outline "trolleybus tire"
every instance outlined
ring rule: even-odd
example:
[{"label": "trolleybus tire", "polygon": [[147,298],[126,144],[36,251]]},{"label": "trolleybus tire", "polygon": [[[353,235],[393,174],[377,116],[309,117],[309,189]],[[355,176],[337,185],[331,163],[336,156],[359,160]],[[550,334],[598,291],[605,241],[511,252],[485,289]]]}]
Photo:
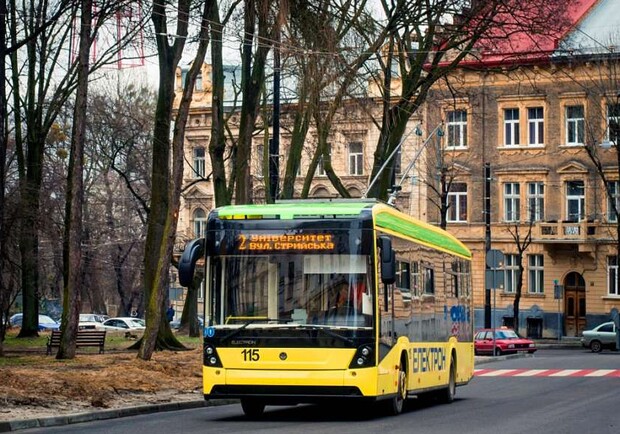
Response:
[{"label": "trolleybus tire", "polygon": [[402,413],[407,395],[407,376],[406,367],[401,360],[399,365],[398,382],[398,386],[396,396],[392,397],[389,401],[389,406],[388,411],[393,415],[397,415]]},{"label": "trolleybus tire", "polygon": [[449,377],[448,386],[441,392],[440,399],[445,403],[449,403],[453,402],[455,398],[456,388],[456,363],[453,355],[450,360]]},{"label": "trolleybus tire", "polygon": [[260,400],[252,398],[241,398],[241,406],[243,411],[246,416],[253,418],[259,417],[263,414],[265,407],[265,403]]}]

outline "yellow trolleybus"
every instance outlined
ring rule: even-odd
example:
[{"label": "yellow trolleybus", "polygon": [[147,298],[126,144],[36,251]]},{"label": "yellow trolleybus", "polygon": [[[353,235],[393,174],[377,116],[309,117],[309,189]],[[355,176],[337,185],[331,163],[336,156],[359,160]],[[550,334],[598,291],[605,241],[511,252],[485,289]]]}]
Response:
[{"label": "yellow trolleybus", "polygon": [[470,280],[471,251],[449,233],[414,219],[385,204],[373,200],[337,201],[295,201],[272,204],[227,206],[215,209],[209,215],[204,238],[188,243],[179,263],[179,279],[185,287],[191,282],[198,260],[204,256],[205,311],[203,379],[205,399],[240,398],[244,413],[251,416],[260,415],[266,406],[342,399],[384,402],[391,413],[401,413],[406,398],[432,391],[448,403],[454,399],[456,387],[470,382],[474,371],[472,290]]}]

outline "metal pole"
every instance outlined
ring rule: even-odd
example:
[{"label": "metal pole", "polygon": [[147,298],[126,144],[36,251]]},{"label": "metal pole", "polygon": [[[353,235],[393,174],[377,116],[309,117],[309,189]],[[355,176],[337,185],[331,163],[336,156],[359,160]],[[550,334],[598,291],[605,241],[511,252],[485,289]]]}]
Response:
[{"label": "metal pole", "polygon": [[561,339],[561,299],[562,298],[558,297],[558,341],[562,340]]},{"label": "metal pole", "polygon": [[[484,193],[485,197],[484,205],[485,223],[485,256],[488,255],[491,248],[491,198],[490,194],[491,180],[491,172],[490,163],[485,163],[484,167],[485,191]],[[489,328],[491,323],[491,298],[490,289],[485,289],[484,319],[485,328]],[[486,269],[490,268],[487,263]]]},{"label": "metal pole", "polygon": [[275,34],[274,55],[274,70],[273,93],[273,119],[272,138],[269,142],[269,190],[271,203],[274,203],[278,196],[279,172],[279,153],[280,119],[280,47],[279,45],[280,35],[279,31]]}]

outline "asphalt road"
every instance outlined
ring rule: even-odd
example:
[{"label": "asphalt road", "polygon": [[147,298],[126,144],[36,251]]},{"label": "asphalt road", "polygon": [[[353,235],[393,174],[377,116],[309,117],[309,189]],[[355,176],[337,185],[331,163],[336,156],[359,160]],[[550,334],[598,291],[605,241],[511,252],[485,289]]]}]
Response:
[{"label": "asphalt road", "polygon": [[239,405],[228,405],[145,415],[64,426],[19,431],[23,433],[78,433],[99,434],[128,433],[132,434],[211,433],[336,433],[340,434],[387,433],[445,434],[468,433],[576,433],[617,434],[620,430],[620,370],[620,352],[606,352],[595,354],[579,349],[566,350],[541,350],[532,357],[503,360],[477,365],[478,375],[469,385],[457,389],[457,399],[452,404],[444,405],[422,400],[413,400],[404,413],[396,417],[378,415],[356,409],[345,411],[339,406],[268,407],[262,420],[252,421],[245,418]]}]

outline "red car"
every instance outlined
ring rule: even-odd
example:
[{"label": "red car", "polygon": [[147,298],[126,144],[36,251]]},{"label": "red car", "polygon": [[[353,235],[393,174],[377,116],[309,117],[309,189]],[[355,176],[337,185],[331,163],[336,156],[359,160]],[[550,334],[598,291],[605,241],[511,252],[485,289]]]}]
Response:
[{"label": "red car", "polygon": [[[523,352],[534,353],[537,349],[533,341],[525,338],[520,337],[517,333],[510,329],[504,328],[499,329],[495,329],[495,355]],[[475,336],[474,347],[476,355],[483,354],[493,355],[493,329],[484,329],[478,331]]]}]

